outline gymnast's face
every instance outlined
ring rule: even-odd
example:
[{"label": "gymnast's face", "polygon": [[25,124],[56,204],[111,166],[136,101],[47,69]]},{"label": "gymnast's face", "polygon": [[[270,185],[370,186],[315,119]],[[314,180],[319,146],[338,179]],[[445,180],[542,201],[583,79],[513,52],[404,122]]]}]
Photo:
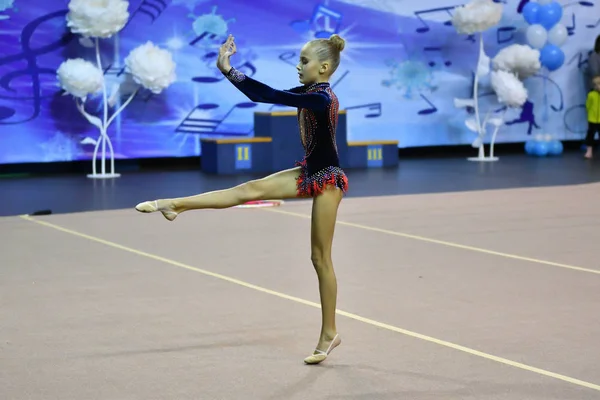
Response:
[{"label": "gymnast's face", "polygon": [[299,76],[299,81],[303,84],[308,85],[322,81],[326,68],[325,64],[319,61],[313,46],[307,44],[301,49],[300,59],[297,68]]},{"label": "gymnast's face", "polygon": [[599,92],[600,92],[600,78],[595,78],[593,81],[594,89]]}]

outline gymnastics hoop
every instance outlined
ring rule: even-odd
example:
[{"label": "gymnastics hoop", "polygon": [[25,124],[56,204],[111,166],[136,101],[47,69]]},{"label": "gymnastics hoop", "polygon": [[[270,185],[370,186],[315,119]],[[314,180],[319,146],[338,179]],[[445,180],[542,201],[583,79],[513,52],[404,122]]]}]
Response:
[{"label": "gymnastics hoop", "polygon": [[256,208],[273,207],[277,207],[285,203],[284,202],[283,200],[260,200],[258,201],[251,201],[234,207],[237,208]]}]

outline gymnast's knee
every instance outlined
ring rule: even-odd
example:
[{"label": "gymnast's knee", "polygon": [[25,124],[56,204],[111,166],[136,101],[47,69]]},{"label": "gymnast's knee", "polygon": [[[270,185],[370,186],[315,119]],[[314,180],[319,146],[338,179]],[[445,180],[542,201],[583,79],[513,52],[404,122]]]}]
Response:
[{"label": "gymnast's knee", "polygon": [[322,271],[327,271],[333,268],[331,257],[327,255],[322,251],[317,249],[313,249],[311,253],[311,261],[314,267],[317,272]]}]

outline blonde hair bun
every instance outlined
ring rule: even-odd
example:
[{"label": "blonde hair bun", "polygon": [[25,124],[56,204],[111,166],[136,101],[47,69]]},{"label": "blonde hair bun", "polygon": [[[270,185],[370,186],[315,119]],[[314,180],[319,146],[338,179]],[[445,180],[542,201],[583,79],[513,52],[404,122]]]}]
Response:
[{"label": "blonde hair bun", "polygon": [[335,49],[339,52],[343,51],[345,47],[345,40],[337,34],[333,34],[329,39]]}]

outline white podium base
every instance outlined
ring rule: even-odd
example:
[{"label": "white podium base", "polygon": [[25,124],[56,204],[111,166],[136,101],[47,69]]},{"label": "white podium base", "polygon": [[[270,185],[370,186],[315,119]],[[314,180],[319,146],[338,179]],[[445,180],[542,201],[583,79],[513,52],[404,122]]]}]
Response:
[{"label": "white podium base", "polygon": [[121,176],[121,174],[117,173],[105,173],[103,174],[88,174],[87,177],[91,179],[106,179],[117,178]]},{"label": "white podium base", "polygon": [[489,162],[494,162],[499,160],[499,157],[470,157],[469,156],[468,161],[472,161]]}]

